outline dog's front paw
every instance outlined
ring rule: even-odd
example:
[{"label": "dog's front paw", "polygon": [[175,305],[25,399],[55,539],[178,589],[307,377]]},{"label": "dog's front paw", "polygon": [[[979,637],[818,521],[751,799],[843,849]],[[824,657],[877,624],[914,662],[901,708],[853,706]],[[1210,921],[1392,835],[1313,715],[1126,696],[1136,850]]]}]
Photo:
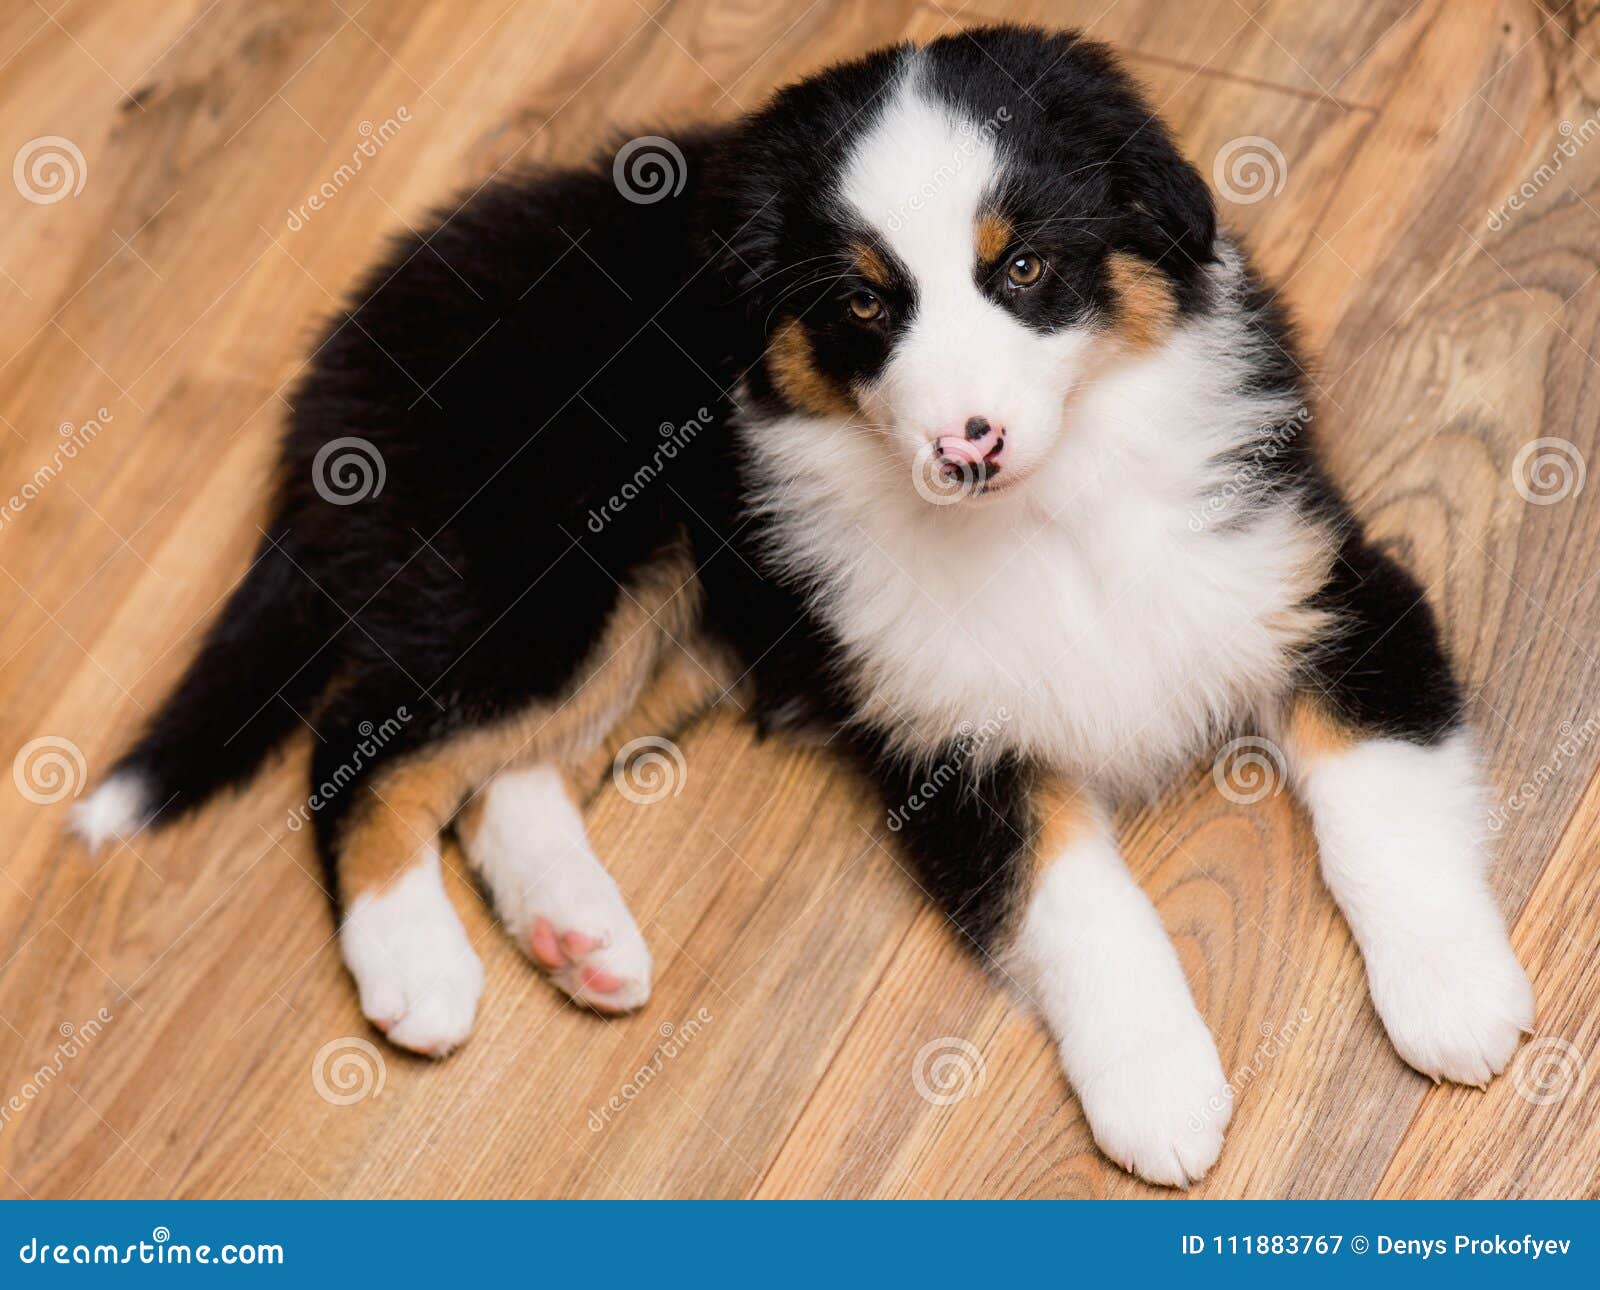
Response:
[{"label": "dog's front paw", "polygon": [[1405,1062],[1431,1078],[1482,1087],[1505,1068],[1534,1021],[1534,999],[1530,981],[1497,923],[1471,931],[1444,926],[1428,936],[1410,941],[1397,940],[1366,952],[1370,993],[1393,1045]]},{"label": "dog's front paw", "polygon": [[1142,1037],[1097,1072],[1077,1085],[1077,1092],[1097,1145],[1111,1159],[1151,1183],[1182,1188],[1200,1179],[1218,1157],[1233,1104],[1212,1036],[1196,1013],[1178,1025]]}]

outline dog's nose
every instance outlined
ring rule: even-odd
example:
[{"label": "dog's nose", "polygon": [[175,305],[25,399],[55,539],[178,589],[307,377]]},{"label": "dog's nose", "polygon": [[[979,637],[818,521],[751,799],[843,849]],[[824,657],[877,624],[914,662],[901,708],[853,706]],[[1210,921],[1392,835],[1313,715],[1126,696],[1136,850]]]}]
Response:
[{"label": "dog's nose", "polygon": [[987,417],[973,416],[966,420],[961,434],[948,434],[940,436],[934,443],[938,454],[948,462],[975,465],[988,463],[998,468],[996,463],[1004,445],[1004,428],[995,426]]}]

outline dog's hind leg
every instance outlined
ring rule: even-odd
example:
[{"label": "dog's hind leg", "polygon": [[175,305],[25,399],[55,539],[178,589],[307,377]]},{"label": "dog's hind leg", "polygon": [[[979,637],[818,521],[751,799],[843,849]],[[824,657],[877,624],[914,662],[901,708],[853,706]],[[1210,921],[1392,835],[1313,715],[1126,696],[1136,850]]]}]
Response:
[{"label": "dog's hind leg", "polygon": [[458,693],[450,710],[433,709],[424,697],[393,740],[374,750],[361,734],[379,714],[396,710],[379,678],[337,697],[321,720],[324,738],[314,758],[314,784],[334,786],[315,814],[320,849],[332,873],[344,958],[358,984],[364,1013],[397,1044],[439,1056],[467,1037],[481,992],[483,971],[443,887],[437,835],[459,810],[466,849],[508,927],[571,994],[599,1008],[635,1007],[648,993],[649,959],[620,895],[586,844],[578,810],[565,785],[574,774],[592,774],[620,720],[688,659],[676,643],[691,637],[699,615],[699,589],[684,550],[674,546],[656,555],[619,591],[608,620],[560,692],[471,722],[472,698]]},{"label": "dog's hind leg", "polygon": [[468,789],[463,767],[449,740],[407,756],[363,785],[337,831],[337,894],[342,913],[339,935],[342,954],[357,983],[363,1013],[398,1046],[440,1057],[461,1043],[470,1031],[483,985],[483,969],[443,885],[438,833]]},{"label": "dog's hind leg", "polygon": [[627,714],[586,751],[567,746],[531,764],[517,764],[500,771],[476,792],[459,817],[455,828],[470,862],[482,879],[502,923],[515,942],[574,1000],[604,1012],[638,1008],[649,996],[652,958],[619,888],[590,846],[581,815],[582,798],[615,766],[614,777],[623,784],[632,769],[617,758],[625,749],[657,760],[662,774],[674,775],[679,754],[670,738],[724,692],[725,672],[712,653],[663,638],[654,667]]},{"label": "dog's hind leg", "polygon": [[591,848],[569,777],[558,765],[546,764],[509,769],[494,777],[475,797],[456,826],[464,851],[485,885],[503,926],[517,944],[572,998],[599,1011],[618,1012],[641,1006],[649,997],[652,964],[648,947],[617,885]]}]

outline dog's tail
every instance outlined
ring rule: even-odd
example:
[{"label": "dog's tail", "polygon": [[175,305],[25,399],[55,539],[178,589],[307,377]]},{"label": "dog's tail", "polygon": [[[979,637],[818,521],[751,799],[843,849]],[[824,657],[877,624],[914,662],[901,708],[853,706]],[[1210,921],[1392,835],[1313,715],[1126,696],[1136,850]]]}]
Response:
[{"label": "dog's tail", "polygon": [[74,810],[71,826],[94,850],[107,839],[130,836],[144,828],[172,821],[221,790],[246,780],[300,719],[301,711],[316,700],[327,684],[334,662],[321,595],[300,567],[292,535],[281,526],[264,538],[254,562],[209,630],[199,653],[134,746],[117,762],[102,784]]}]

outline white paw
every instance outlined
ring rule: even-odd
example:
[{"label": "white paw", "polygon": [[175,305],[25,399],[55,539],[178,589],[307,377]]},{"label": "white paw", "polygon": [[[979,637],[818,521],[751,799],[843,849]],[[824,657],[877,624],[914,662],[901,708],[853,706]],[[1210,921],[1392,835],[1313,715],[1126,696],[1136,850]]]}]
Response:
[{"label": "white paw", "polygon": [[572,918],[537,916],[527,940],[528,953],[548,972],[553,981],[576,1001],[602,1012],[625,1012],[642,1006],[650,995],[652,963],[648,948],[626,908],[620,905],[607,916],[582,915]]},{"label": "white paw", "polygon": [[1497,925],[1472,931],[1446,928],[1424,940],[1394,940],[1366,950],[1366,962],[1371,995],[1393,1045],[1407,1064],[1435,1079],[1483,1087],[1510,1062],[1524,1032],[1532,1032],[1535,1002],[1530,982],[1494,917]]},{"label": "white paw", "polygon": [[1093,1075],[1079,1083],[1076,1090],[1098,1147],[1113,1161],[1151,1183],[1181,1188],[1199,1180],[1218,1158],[1233,1104],[1212,1037],[1197,1013],[1179,1024],[1141,1037]]},{"label": "white paw", "polygon": [[437,855],[428,855],[381,891],[356,898],[348,909],[339,933],[343,956],[357,982],[363,1014],[397,1046],[441,1058],[462,1043],[470,1032],[485,979],[482,966],[443,887]]},{"label": "white paw", "polygon": [[1304,772],[1304,791],[1316,825],[1324,875],[1361,947],[1373,1002],[1397,1051],[1411,1066],[1434,1078],[1481,1086],[1505,1067],[1535,1016],[1532,989],[1509,944],[1498,905],[1484,879],[1490,860],[1481,831],[1487,795],[1471,734],[1460,729],[1433,748],[1392,740],[1373,740],[1312,764]]},{"label": "white paw", "polygon": [[621,1012],[639,1008],[649,999],[653,963],[648,947],[615,883],[593,855],[584,850],[533,851],[524,846],[515,865],[502,856],[499,864],[481,866],[501,921],[518,945],[574,1000],[604,1012]]},{"label": "white paw", "polygon": [[641,1007],[650,995],[652,966],[650,953],[617,885],[589,847],[580,818],[557,771],[547,768],[533,768],[503,774],[486,789],[482,819],[462,840],[469,859],[482,876],[503,925],[520,947],[575,1001],[603,1012],[622,1012]]}]

